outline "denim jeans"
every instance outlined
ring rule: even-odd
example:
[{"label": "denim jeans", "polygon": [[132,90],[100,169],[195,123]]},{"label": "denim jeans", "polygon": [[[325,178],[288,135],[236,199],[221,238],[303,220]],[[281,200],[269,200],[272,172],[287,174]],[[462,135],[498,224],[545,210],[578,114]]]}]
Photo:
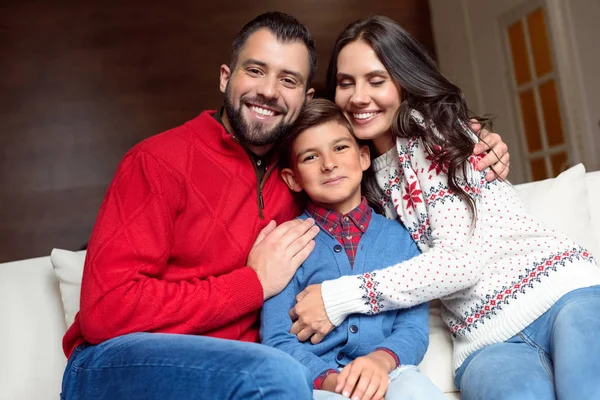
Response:
[{"label": "denim jeans", "polygon": [[530,399],[541,400],[550,399],[573,400],[600,399],[600,285],[573,291],[560,298],[549,310],[518,334],[506,341],[485,347],[470,355],[457,371],[455,378],[456,385],[461,391],[463,400],[485,399],[494,400]]},{"label": "denim jeans", "polygon": [[[444,400],[446,396],[430,381],[428,377],[421,373],[417,367],[412,365],[406,366],[402,366],[396,369],[389,374],[389,385],[385,396],[385,400]],[[342,400],[348,398],[336,393],[326,391],[316,390],[314,393],[314,400]]]},{"label": "denim jeans", "polygon": [[312,383],[307,369],[287,354],[273,348],[258,344],[190,335],[147,333],[135,333],[111,339],[98,345],[81,345],[72,353],[64,373],[61,399],[71,400],[80,399],[128,399],[178,399],[312,399]]}]

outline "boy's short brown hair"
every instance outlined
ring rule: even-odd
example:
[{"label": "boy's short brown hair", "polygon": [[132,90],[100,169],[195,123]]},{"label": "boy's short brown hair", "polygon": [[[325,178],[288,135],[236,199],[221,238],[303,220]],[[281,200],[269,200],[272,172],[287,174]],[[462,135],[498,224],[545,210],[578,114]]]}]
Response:
[{"label": "boy's short brown hair", "polygon": [[320,98],[308,101],[302,110],[286,136],[282,139],[280,147],[280,157],[279,162],[282,168],[293,168],[292,151],[293,143],[302,132],[315,126],[321,125],[330,122],[337,122],[349,131],[359,146],[364,144],[354,136],[354,132],[350,123],[345,116],[341,108],[334,103],[325,99]]}]

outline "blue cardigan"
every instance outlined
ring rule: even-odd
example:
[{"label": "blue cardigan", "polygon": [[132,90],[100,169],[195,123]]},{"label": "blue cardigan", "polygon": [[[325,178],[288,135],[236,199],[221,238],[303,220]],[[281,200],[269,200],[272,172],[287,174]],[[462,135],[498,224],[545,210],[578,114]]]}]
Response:
[{"label": "blue cardigan", "polygon": [[[288,312],[295,304],[295,296],[308,286],[347,275],[359,274],[390,266],[414,257],[420,254],[418,248],[403,225],[397,221],[388,219],[373,212],[368,228],[361,238],[357,251],[353,269],[339,242],[325,230],[321,230],[315,239],[316,245],[309,257],[297,271],[294,277],[281,293],[265,302],[261,317],[261,341],[265,344],[285,351],[309,368],[313,380],[328,369],[337,369],[350,363],[353,359],[370,353],[379,348],[389,349],[397,355],[403,365],[417,365],[423,358],[429,343],[428,303],[423,304],[407,309],[384,312],[376,315],[352,314],[320,343],[315,345],[308,342],[299,342],[295,336],[289,333],[292,324]],[[305,219],[310,217],[305,213],[298,218]]]}]

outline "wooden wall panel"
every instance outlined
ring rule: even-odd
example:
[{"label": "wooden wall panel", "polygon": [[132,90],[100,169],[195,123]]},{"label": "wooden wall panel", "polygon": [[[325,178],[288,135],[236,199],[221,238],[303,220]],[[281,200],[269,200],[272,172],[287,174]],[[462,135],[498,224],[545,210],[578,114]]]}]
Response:
[{"label": "wooden wall panel", "polygon": [[421,0],[368,1],[346,0],[291,0],[252,2],[233,0],[228,2],[209,0],[192,2],[175,0],[169,2],[127,1],[14,1],[2,1],[0,15],[0,262],[50,254],[52,247],[77,249],[87,241],[105,191],[120,159],[129,148],[144,138],[179,124],[195,116],[203,109],[220,107],[222,100],[218,87],[219,65],[229,62],[231,40],[243,24],[261,12],[275,9],[291,13],[310,28],[316,38],[320,66],[314,87],[322,87],[330,50],[338,34],[349,22],[370,14],[385,14],[398,21],[433,52],[433,45],[428,2]]}]

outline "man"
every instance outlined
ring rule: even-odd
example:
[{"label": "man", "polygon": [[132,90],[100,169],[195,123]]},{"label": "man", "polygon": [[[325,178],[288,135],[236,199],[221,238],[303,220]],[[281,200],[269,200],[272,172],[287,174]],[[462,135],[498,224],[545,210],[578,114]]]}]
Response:
[{"label": "man", "polygon": [[128,152],[120,164],[103,203],[89,244],[82,283],[81,310],[64,337],[63,348],[69,359],[63,380],[64,399],[205,398],[226,399],[281,398],[310,399],[312,387],[304,367],[282,352],[255,343],[258,339],[258,312],[264,301],[283,289],[314,246],[313,239],[318,231],[312,220],[301,222],[293,219],[301,211],[279,175],[272,147],[296,118],[305,101],[314,95],[309,85],[316,67],[316,52],[309,30],[288,14],[266,13],[247,23],[234,40],[231,64],[221,66],[220,88],[225,94],[224,114],[206,111],[183,125],[143,141]]}]

